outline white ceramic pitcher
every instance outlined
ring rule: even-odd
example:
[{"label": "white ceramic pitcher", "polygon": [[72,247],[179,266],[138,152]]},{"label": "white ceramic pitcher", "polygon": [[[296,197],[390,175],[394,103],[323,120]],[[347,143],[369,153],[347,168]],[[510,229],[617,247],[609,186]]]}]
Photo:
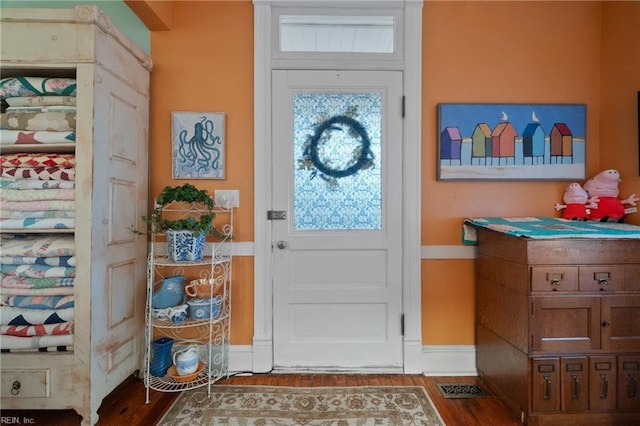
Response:
[{"label": "white ceramic pitcher", "polygon": [[196,346],[191,346],[184,349],[175,352],[173,356],[173,361],[176,367],[177,374],[182,376],[194,373],[198,369],[199,360],[198,351]]}]

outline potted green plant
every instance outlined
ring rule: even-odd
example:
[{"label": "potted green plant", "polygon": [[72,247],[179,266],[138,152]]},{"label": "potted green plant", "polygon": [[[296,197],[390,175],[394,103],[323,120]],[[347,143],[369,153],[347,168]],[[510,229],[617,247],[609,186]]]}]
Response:
[{"label": "potted green plant", "polygon": [[206,236],[211,235],[222,239],[226,236],[213,225],[213,220],[215,216],[213,199],[208,193],[206,189],[199,189],[188,183],[178,186],[166,186],[155,199],[155,205],[151,215],[141,217],[145,222],[150,223],[151,233],[165,233],[167,237],[167,247],[169,258],[173,261],[198,261],[202,258]]}]

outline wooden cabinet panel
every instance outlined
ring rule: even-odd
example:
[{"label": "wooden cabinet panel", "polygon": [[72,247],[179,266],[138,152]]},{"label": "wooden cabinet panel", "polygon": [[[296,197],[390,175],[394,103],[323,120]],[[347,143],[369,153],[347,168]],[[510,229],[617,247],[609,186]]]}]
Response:
[{"label": "wooden cabinet panel", "polygon": [[[147,239],[130,231],[146,228],[141,218],[148,209],[148,128],[151,58],[121,33],[102,10],[92,5],[79,5],[71,8],[49,9],[2,8],[1,24],[2,50],[0,73],[4,77],[51,77],[76,79],[76,104],[75,139],[61,144],[19,143],[1,145],[1,153],[40,152],[73,154],[75,159],[75,176],[74,227],[69,229],[55,229],[56,234],[67,233],[75,238],[75,275],[73,288],[74,312],[73,344],[55,353],[38,351],[2,353],[0,376],[2,380],[0,406],[4,409],[75,409],[82,418],[82,425],[95,425],[98,421],[98,409],[104,397],[129,376],[140,370],[144,336]],[[32,235],[51,233],[51,229],[34,226],[27,230]],[[26,229],[3,227],[2,233],[22,233]]]},{"label": "wooden cabinet panel", "polygon": [[634,295],[607,296],[602,298],[601,318],[602,340],[602,349],[614,351],[640,351],[640,296]]},{"label": "wooden cabinet panel", "polygon": [[593,297],[532,297],[532,319],[531,323],[532,351],[579,351],[599,349],[600,345],[600,299]]},{"label": "wooden cabinet panel", "polygon": [[587,357],[563,357],[561,360],[561,407],[562,411],[583,411],[589,409],[588,384],[588,362]]},{"label": "wooden cabinet panel", "polygon": [[534,412],[555,412],[560,411],[560,385],[559,358],[541,358],[532,360],[532,407]]},{"label": "wooden cabinet panel", "polygon": [[597,356],[589,358],[589,406],[591,410],[600,411],[615,410],[616,406],[617,394],[616,356]]},{"label": "wooden cabinet panel", "polygon": [[622,356],[618,357],[618,410],[640,410],[640,355],[634,355],[632,356]]},{"label": "wooden cabinet panel", "polygon": [[[640,417],[640,289],[640,239],[604,239],[555,238],[544,240],[516,237],[478,227],[479,256],[476,297],[477,301],[478,371],[516,418],[529,425],[608,424],[637,424]],[[510,371],[523,372],[527,368],[526,384],[521,376],[515,377]],[[524,328],[528,342],[523,347],[521,337]],[[523,313],[523,297],[528,312]]]}]

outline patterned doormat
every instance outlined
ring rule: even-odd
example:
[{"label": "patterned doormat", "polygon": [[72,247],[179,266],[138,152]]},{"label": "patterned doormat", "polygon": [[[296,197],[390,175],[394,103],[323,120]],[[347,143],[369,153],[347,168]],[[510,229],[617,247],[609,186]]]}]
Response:
[{"label": "patterned doormat", "polygon": [[475,384],[436,384],[442,394],[446,398],[464,398],[487,397],[489,396],[481,387]]},{"label": "patterned doormat", "polygon": [[213,385],[209,396],[205,387],[182,392],[159,422],[159,426],[226,425],[307,425],[339,426],[360,425],[387,425],[391,426],[416,425],[426,425],[443,426],[444,423],[423,387],[411,386],[306,387]]}]

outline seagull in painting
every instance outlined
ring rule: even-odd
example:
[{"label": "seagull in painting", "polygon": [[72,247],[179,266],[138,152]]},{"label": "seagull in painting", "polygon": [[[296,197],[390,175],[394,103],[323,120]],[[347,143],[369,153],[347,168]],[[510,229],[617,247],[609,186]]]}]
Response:
[{"label": "seagull in painting", "polygon": [[538,122],[540,121],[535,112],[536,111],[532,111],[532,121],[534,122]]},{"label": "seagull in painting", "polygon": [[501,120],[503,121],[507,121],[508,119],[508,115],[503,111],[501,115]]}]

